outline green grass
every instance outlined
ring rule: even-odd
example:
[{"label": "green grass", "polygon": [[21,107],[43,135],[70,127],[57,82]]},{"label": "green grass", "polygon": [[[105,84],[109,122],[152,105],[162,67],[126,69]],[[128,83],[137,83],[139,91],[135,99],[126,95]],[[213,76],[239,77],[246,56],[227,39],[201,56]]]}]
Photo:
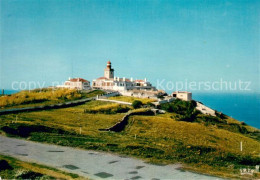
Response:
[{"label": "green grass", "polygon": [[[120,120],[126,113],[108,114],[100,113],[96,114],[88,113],[84,113],[84,110],[99,109],[105,107],[114,107],[114,103],[98,101],[92,101],[79,106],[67,108],[35,112],[19,113],[17,122],[14,123],[16,116],[12,114],[0,116],[0,126],[2,130],[2,134],[10,135],[3,131],[4,126],[16,129],[22,126],[22,125],[32,129],[27,138],[31,140],[41,142],[81,148],[113,152],[121,154],[128,155],[144,159],[149,162],[166,164],[169,163],[181,162],[185,164],[187,169],[195,170],[201,172],[230,177],[239,177],[239,167],[253,167],[253,165],[260,163],[259,152],[260,154],[260,144],[259,139],[250,137],[250,134],[244,134],[238,131],[234,131],[227,128],[219,128],[218,124],[210,123],[207,124],[203,119],[208,117],[200,114],[197,118],[202,121],[191,122],[181,121],[175,117],[179,114],[173,112],[155,116],[131,116],[128,125],[125,130],[119,133],[109,132],[101,132],[97,130],[110,127]],[[231,118],[227,117],[225,125],[236,124],[241,125],[239,122]],[[47,131],[43,128],[40,130],[32,131],[39,126],[57,129]],[[248,126],[244,126],[249,133],[257,130]],[[241,140],[243,143],[243,152],[241,152],[239,147]],[[79,127],[82,127],[82,134],[79,134]],[[142,111],[145,109],[137,109],[136,111]]]},{"label": "green grass", "polygon": [[5,166],[1,166],[0,169],[0,177],[3,179],[38,179],[42,180],[47,179],[82,179],[84,178],[78,176],[78,175],[71,173],[70,173],[53,168],[42,165],[37,164],[35,163],[31,163],[25,162],[9,156],[4,155],[0,155],[0,163],[5,164]]},{"label": "green grass", "polygon": [[100,90],[95,90],[88,92],[83,92],[75,90],[65,89],[59,89],[46,88],[44,89],[38,90],[38,89],[30,91],[22,91],[18,93],[7,96],[4,96],[0,97],[0,108],[4,109],[17,108],[31,107],[35,106],[50,105],[60,103],[86,98],[94,97],[101,94],[104,94],[104,92]]},{"label": "green grass", "polygon": [[121,119],[125,114],[96,114],[84,113],[84,109],[91,109],[95,107],[102,106],[109,104],[113,104],[113,103],[97,101],[92,101],[82,105],[68,108],[60,109],[50,110],[35,112],[22,113],[16,114],[12,114],[0,116],[0,125],[2,126],[16,120],[17,115],[17,123],[20,123],[30,125],[36,124],[45,126],[50,127],[56,127],[57,129],[61,129],[72,132],[78,132],[80,127],[82,127],[82,132],[87,135],[92,133],[96,134],[99,128],[104,128],[104,126],[111,126]]},{"label": "green grass", "polygon": [[123,96],[117,96],[115,97],[109,97],[109,99],[114,100],[122,101],[126,102],[133,103],[133,101],[138,100],[142,102],[143,104],[147,104],[147,103],[156,101],[157,100],[146,98],[139,98],[135,97]]},{"label": "green grass", "polygon": [[105,93],[104,91],[100,90],[94,90],[86,93],[85,92],[81,93],[81,98],[85,98],[96,97],[97,95],[101,95]]},{"label": "green grass", "polygon": [[101,106],[97,106],[92,108],[88,108],[83,112],[88,113],[94,114],[99,113],[110,114],[123,113],[128,112],[132,107],[128,105],[124,105],[118,104],[114,103],[116,104],[106,104]]}]

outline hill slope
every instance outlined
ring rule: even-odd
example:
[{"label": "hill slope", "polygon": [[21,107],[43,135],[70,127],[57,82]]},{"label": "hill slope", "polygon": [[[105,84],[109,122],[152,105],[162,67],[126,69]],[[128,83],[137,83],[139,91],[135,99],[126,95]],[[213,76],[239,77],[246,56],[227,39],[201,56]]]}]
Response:
[{"label": "hill slope", "polygon": [[[115,111],[103,111],[98,112],[98,107],[115,108],[113,103],[97,101],[91,101],[83,105],[67,108],[35,112],[29,112],[5,115],[0,116],[0,127],[2,135],[20,137],[35,141],[87,149],[107,151],[138,157],[147,160],[148,162],[160,164],[182,162],[187,169],[221,176],[234,177],[240,177],[240,168],[249,167],[253,169],[255,165],[260,164],[260,151],[259,130],[241,123],[231,118],[221,114],[217,117],[213,117],[201,114],[194,109],[193,102],[188,102],[177,101],[172,104],[168,104],[160,108],[167,109],[168,113],[154,116],[140,115],[130,117],[128,124],[124,131],[119,133],[109,132],[101,132],[97,129],[107,128],[119,121],[126,113],[115,113]],[[240,142],[243,141],[243,152],[240,151]]]}]

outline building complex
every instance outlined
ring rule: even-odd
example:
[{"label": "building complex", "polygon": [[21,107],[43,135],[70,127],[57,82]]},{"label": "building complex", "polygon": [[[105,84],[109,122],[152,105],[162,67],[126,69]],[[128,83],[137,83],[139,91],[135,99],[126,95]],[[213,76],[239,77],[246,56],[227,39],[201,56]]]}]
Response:
[{"label": "building complex", "polygon": [[[92,87],[90,86],[90,82],[87,80],[80,78],[75,78],[67,80],[64,84],[65,85],[58,86],[61,87],[82,90],[97,89],[101,89],[105,90],[116,91],[120,93],[122,95],[128,96],[141,97],[156,98],[161,96],[166,93],[165,92],[161,90],[157,90],[146,78],[142,79],[138,79],[134,80],[133,78],[117,77],[115,75],[115,71],[112,67],[112,65],[110,61],[108,61],[105,69],[104,70],[104,76],[98,78],[93,80],[92,83]],[[189,101],[192,99],[191,94],[190,92],[180,91],[175,91],[171,96],[175,98],[178,98],[184,100]]]}]

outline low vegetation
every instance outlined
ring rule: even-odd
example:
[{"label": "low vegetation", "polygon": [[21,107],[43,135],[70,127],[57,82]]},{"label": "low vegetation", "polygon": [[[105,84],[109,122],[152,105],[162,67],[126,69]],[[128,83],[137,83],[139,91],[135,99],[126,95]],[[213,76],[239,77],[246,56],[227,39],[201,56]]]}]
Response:
[{"label": "low vegetation", "polygon": [[75,174],[69,173],[52,168],[37,164],[24,162],[8,156],[2,155],[0,155],[0,177],[3,179],[43,179],[84,179]]},{"label": "low vegetation", "polygon": [[87,113],[96,114],[96,113],[113,114],[120,113],[124,113],[128,112],[131,108],[131,107],[127,105],[115,104],[108,104],[100,106],[99,106],[88,109],[87,109],[83,112]]},{"label": "low vegetation", "polygon": [[103,91],[97,90],[89,92],[83,92],[76,90],[69,89],[55,88],[57,89],[49,88],[45,88],[43,89],[39,89],[28,91],[22,91],[18,93],[10,95],[0,97],[0,108],[15,108],[32,106],[41,105],[47,105],[59,103],[76,100],[84,98],[93,97],[97,95],[105,93]]},{"label": "low vegetation", "polygon": [[[140,113],[140,115],[146,115],[147,112],[151,112],[150,108],[137,108],[139,109],[135,109],[130,112],[135,113]],[[153,113],[152,113],[153,115],[155,114]]]},{"label": "low vegetation", "polygon": [[203,124],[206,126],[211,126],[213,125],[219,127],[217,128],[225,129],[232,132],[243,133],[241,134],[249,135],[252,137],[256,135],[256,133],[251,131],[248,131],[246,127],[248,126],[244,123],[238,123],[238,121],[232,121],[230,117],[226,116],[225,114],[216,112],[216,116],[212,116],[203,114],[200,111],[196,110],[196,103],[195,101],[191,101],[187,102],[188,101],[182,101],[178,99],[170,103],[162,104],[160,108],[170,113],[171,113],[171,118],[176,120],[179,121],[183,121]]},{"label": "low vegetation", "polygon": [[114,100],[122,101],[132,103],[137,100],[142,102],[142,104],[147,104],[155,101],[154,99],[144,98],[131,97],[125,96],[116,96],[114,97],[109,97],[109,99]]},{"label": "low vegetation", "polygon": [[175,116],[175,119],[182,121],[192,122],[196,120],[197,115],[201,113],[199,111],[195,109],[196,107],[196,102],[192,100],[193,101],[184,101],[177,99],[176,100],[170,103],[167,103],[160,105],[160,108],[168,112],[177,114],[177,116]]},{"label": "low vegetation", "polygon": [[132,103],[133,108],[136,109],[140,108],[143,104],[142,102],[138,100],[134,100]]},{"label": "low vegetation", "polygon": [[[218,116],[214,117],[198,113],[194,115],[195,108],[193,102],[184,102],[178,100],[169,104],[162,105],[162,109],[168,111],[167,113],[154,116],[148,115],[136,115],[129,117],[128,124],[124,130],[118,133],[110,132],[104,132],[97,130],[110,127],[117,123],[126,114],[115,111],[122,105],[116,105],[110,102],[96,101],[91,101],[78,106],[60,109],[4,115],[0,116],[0,131],[3,135],[27,138],[33,141],[43,142],[60,145],[80,148],[113,152],[136,157],[144,159],[149,162],[163,164],[179,162],[186,164],[186,168],[188,169],[220,176],[235,177],[240,177],[239,170],[244,167],[254,168],[255,165],[260,164],[260,147],[259,130],[243,124],[227,116],[220,117]],[[131,111],[141,113],[150,109],[140,108]],[[190,114],[195,116],[191,121],[186,119]],[[240,142],[243,141],[243,152],[240,151]],[[28,132],[26,135],[20,133],[21,131]],[[81,134],[78,133],[81,126]],[[27,127],[27,131],[23,130]]]}]

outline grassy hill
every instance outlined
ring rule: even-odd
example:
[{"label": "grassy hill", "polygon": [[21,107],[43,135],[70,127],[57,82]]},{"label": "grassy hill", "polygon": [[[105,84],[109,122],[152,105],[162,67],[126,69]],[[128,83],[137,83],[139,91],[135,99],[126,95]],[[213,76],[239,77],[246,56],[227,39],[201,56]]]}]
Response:
[{"label": "grassy hill", "polygon": [[28,90],[17,93],[11,95],[1,96],[0,99],[0,109],[15,108],[20,108],[27,107],[44,105],[48,105],[66,102],[80,99],[85,98],[93,97],[97,95],[103,94],[104,92],[100,90],[96,90],[88,92],[84,92],[72,89],[52,88],[45,88],[43,89],[37,89],[29,91]]},{"label": "grassy hill", "polygon": [[[255,165],[260,164],[260,147],[259,130],[221,114],[216,117],[201,114],[194,109],[194,102],[175,101],[172,103],[163,105],[161,108],[166,110],[168,113],[154,116],[140,115],[131,116],[127,126],[123,131],[118,133],[112,132],[102,132],[98,130],[110,127],[120,120],[126,114],[118,111],[119,105],[109,102],[95,101],[91,101],[82,105],[60,109],[4,115],[0,116],[0,131],[2,135],[12,136],[24,138],[34,141],[81,148],[112,152],[141,158],[152,163],[166,164],[179,162],[183,163],[185,169],[193,170],[197,172],[206,173],[227,177],[240,177],[240,168],[249,167],[253,169]],[[243,152],[240,151],[240,142],[243,141]],[[125,109],[132,108],[129,106],[124,106]],[[259,177],[259,173],[253,176]],[[82,130],[80,135],[80,126]]]}]

